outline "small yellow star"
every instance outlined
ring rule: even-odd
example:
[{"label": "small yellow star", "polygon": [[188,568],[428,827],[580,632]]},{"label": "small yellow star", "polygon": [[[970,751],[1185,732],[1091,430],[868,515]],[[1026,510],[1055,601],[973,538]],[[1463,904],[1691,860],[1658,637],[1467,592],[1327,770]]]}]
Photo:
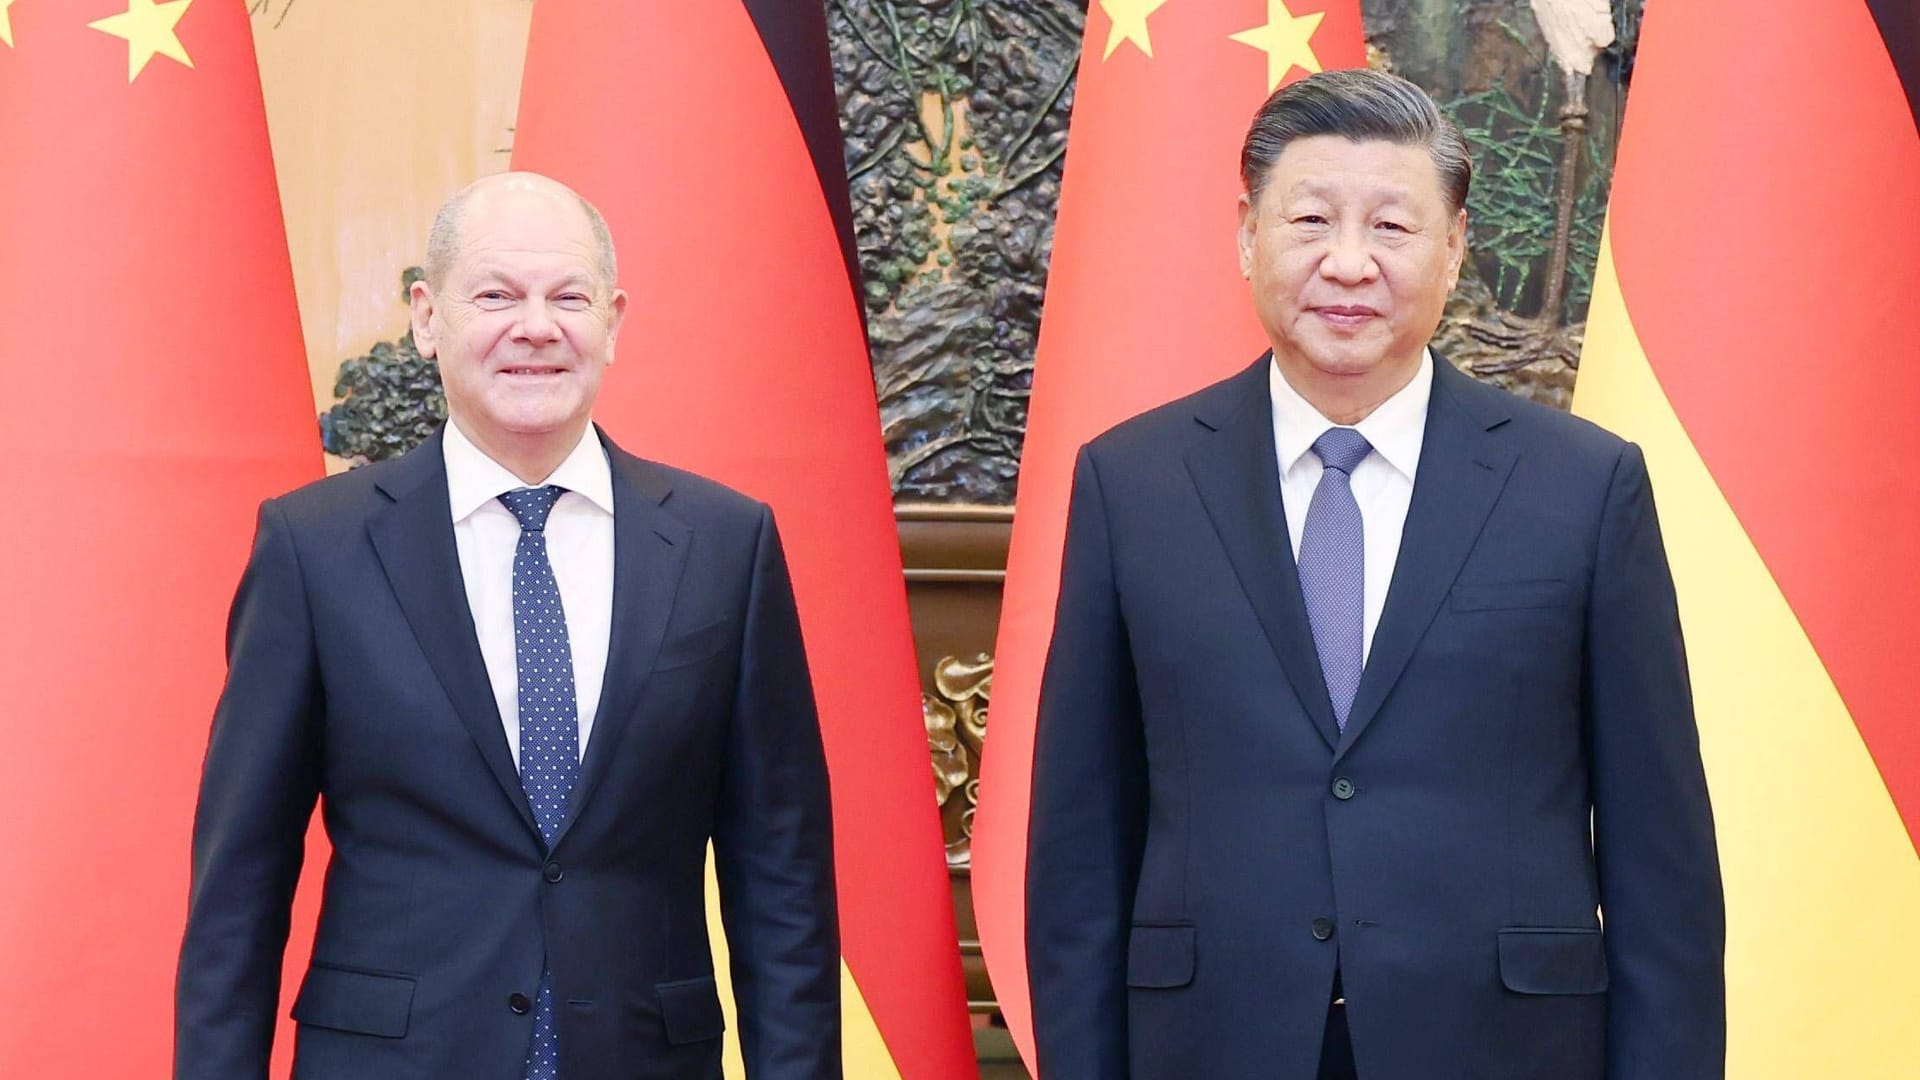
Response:
[{"label": "small yellow star", "polygon": [[1311,46],[1311,39],[1325,13],[1319,12],[1297,17],[1292,14],[1284,0],[1268,0],[1268,24],[1231,35],[1232,40],[1265,51],[1268,55],[1269,92],[1277,89],[1289,71],[1296,65],[1311,73],[1321,72],[1322,65]]},{"label": "small yellow star", "polygon": [[1112,22],[1102,60],[1110,57],[1123,41],[1130,41],[1148,57],[1152,57],[1152,48],[1147,19],[1168,0],[1100,0],[1100,6]]},{"label": "small yellow star", "polygon": [[16,0],[0,0],[0,42],[11,48],[14,44],[8,10]]},{"label": "small yellow star", "polygon": [[127,12],[90,23],[89,27],[127,40],[129,44],[129,83],[133,81],[156,54],[164,55],[190,68],[194,65],[174,29],[193,0],[174,0],[158,3],[153,0],[130,0]]}]

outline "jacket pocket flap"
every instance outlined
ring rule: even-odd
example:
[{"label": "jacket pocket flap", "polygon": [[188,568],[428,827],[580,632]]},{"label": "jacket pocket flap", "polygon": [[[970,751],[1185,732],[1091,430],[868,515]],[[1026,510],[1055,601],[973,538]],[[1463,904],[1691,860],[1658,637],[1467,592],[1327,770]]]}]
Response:
[{"label": "jacket pocket flap", "polygon": [[681,1045],[718,1038],[726,1029],[714,976],[656,984],[668,1044]]},{"label": "jacket pocket flap", "polygon": [[722,618],[665,641],[655,665],[657,671],[693,665],[722,653],[737,638],[731,619]]},{"label": "jacket pocket flap", "polygon": [[1131,929],[1127,959],[1127,986],[1139,988],[1173,988],[1188,985],[1193,979],[1196,959],[1195,929],[1192,925],[1174,924],[1134,925]]},{"label": "jacket pocket flap", "polygon": [[1507,989],[1524,994],[1593,994],[1605,991],[1609,985],[1602,931],[1594,929],[1512,928],[1500,930],[1498,938],[1499,961],[1502,980]]},{"label": "jacket pocket flap", "polygon": [[1464,583],[1455,585],[1451,593],[1450,608],[1456,612],[1545,608],[1571,606],[1574,592],[1566,582],[1559,580],[1531,580],[1493,583]]},{"label": "jacket pocket flap", "polygon": [[407,1032],[416,982],[412,977],[358,971],[316,964],[309,969],[291,1012],[292,1018],[301,1024],[389,1038],[400,1038]]}]

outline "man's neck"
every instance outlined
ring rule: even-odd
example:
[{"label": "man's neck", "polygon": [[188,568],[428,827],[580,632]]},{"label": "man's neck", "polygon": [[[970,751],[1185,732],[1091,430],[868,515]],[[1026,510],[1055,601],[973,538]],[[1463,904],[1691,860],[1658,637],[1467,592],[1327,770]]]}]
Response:
[{"label": "man's neck", "polygon": [[1398,364],[1353,376],[1331,375],[1315,370],[1309,365],[1299,365],[1305,370],[1291,370],[1285,365],[1280,366],[1281,375],[1295,391],[1329,421],[1339,426],[1354,426],[1364,420],[1383,404],[1409,385],[1420,369],[1420,357],[1416,356],[1411,364]]},{"label": "man's neck", "polygon": [[531,436],[511,436],[497,440],[487,438],[470,425],[450,416],[450,420],[475,448],[529,486],[538,486],[544,483],[579,444],[585,433],[585,424],[560,431]]}]

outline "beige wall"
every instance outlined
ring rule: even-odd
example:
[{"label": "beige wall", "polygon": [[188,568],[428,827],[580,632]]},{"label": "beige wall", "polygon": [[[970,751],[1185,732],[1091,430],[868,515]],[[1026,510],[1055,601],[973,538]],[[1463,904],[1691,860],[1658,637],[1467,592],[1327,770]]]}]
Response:
[{"label": "beige wall", "polygon": [[332,404],[332,385],[340,363],[406,331],[406,312],[399,295],[400,271],[423,260],[427,223],[444,196],[472,180],[507,167],[532,3],[526,0],[272,0],[254,15],[255,37],[317,412]]}]

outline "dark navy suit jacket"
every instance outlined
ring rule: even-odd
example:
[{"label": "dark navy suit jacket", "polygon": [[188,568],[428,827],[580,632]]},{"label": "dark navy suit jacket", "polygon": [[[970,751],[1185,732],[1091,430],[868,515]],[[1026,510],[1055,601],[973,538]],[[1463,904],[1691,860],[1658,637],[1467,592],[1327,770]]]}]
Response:
[{"label": "dark navy suit jacket", "polygon": [[746,1062],[755,1079],[839,1077],[839,967],[827,774],[793,598],[777,533],[767,507],[709,481],[607,447],[616,509],[613,622],[604,689],[567,819],[550,851],[543,845],[510,755],[467,605],[452,529],[440,437],[403,457],[322,481],[266,503],[229,623],[229,674],[213,723],[195,824],[190,912],[178,971],[175,1074],[181,1080],[266,1076],[291,899],[316,798],[332,845],[313,957],[292,1012],[298,1026],[294,1075],[301,1078],[514,1080],[521,1076],[532,1021],[524,1006],[550,964],[566,1079],[719,1077],[722,1024],[708,945],[703,873],[709,838],[715,851]]},{"label": "dark navy suit jacket", "polygon": [[1337,729],[1314,647],[1284,521],[1265,358],[1239,375],[1121,425],[1083,448],[1077,464],[1056,626],[1041,696],[1030,837],[1028,951],[1041,1076],[1049,1080],[1313,1078],[1336,969],[1340,972],[1359,1074],[1371,1080],[1717,1078],[1724,1073],[1723,901],[1673,589],[1640,451],[1585,422],[1479,384],[1438,361],[1413,496],[1384,610],[1344,735]]}]

